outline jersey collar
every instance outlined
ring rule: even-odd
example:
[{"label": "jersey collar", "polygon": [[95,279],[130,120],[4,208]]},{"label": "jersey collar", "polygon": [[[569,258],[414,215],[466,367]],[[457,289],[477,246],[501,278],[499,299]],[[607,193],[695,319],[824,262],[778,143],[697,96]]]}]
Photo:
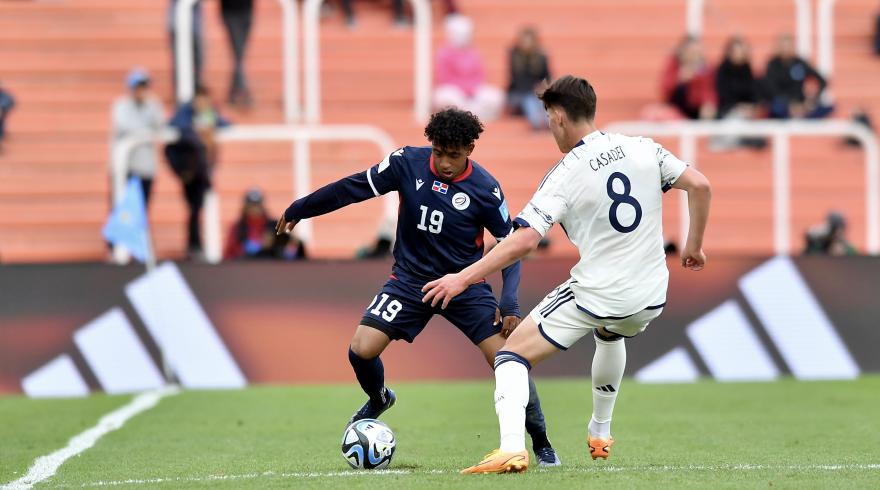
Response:
[{"label": "jersey collar", "polygon": [[599,130],[596,130],[583,138],[574,146],[575,148],[584,145],[601,136],[605,134],[605,133]]},{"label": "jersey collar", "polygon": [[[466,179],[471,175],[473,171],[473,167],[472,160],[468,157],[467,162],[466,170],[452,181],[454,183],[460,182]],[[433,175],[439,179],[443,180],[440,176],[435,167],[433,153],[429,159],[429,164],[430,170]]]}]

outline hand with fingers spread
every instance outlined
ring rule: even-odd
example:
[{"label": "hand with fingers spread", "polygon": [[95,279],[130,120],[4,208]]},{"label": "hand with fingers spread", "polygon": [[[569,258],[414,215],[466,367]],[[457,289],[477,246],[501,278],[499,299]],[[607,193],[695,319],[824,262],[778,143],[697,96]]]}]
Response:
[{"label": "hand with fingers spread", "polygon": [[441,278],[428,283],[422,288],[422,292],[426,293],[422,300],[425,303],[430,303],[433,308],[440,304],[442,309],[446,308],[453,298],[460,294],[467,289],[468,284],[460,274],[449,274]]},{"label": "hand with fingers spread", "polygon": [[284,213],[283,212],[278,221],[275,229],[276,235],[288,234],[292,232],[299,220],[286,221]]}]

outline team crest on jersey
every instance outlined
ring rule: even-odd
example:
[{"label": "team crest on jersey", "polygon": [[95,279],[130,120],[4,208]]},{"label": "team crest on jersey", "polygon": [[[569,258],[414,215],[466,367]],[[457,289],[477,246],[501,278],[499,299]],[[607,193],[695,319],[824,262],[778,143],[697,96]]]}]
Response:
[{"label": "team crest on jersey", "polygon": [[436,180],[433,182],[432,189],[433,191],[438,192],[442,194],[448,194],[449,185]]},{"label": "team crest on jersey", "polygon": [[455,209],[460,210],[464,210],[468,207],[470,203],[470,199],[468,195],[462,192],[460,192],[455,194],[452,198],[452,204]]}]

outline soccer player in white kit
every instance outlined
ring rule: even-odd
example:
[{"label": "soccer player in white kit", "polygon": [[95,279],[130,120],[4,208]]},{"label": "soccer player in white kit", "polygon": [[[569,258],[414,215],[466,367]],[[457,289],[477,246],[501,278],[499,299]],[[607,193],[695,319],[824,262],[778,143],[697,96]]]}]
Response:
[{"label": "soccer player in white kit", "polygon": [[593,410],[586,437],[592,458],[608,458],[613,441],[609,425],[624,371],[626,358],[624,338],[636,336],[661,314],[666,302],[668,278],[662,235],[662,193],[673,187],[687,192],[690,223],[686,244],[681,254],[681,266],[697,272],[704,267],[706,258],[701,246],[708,217],[711,189],[707,179],[651,139],[604,133],[595,128],[596,94],[585,79],[565,75],[539,94],[548,114],[550,128],[560,150],[566,155],[549,171],[530,202],[515,220],[518,229],[479,261],[461,271],[424,285],[425,301],[446,306],[453,297],[465,290],[468,286],[526,256],[555,223],[559,223],[579,251],[580,259],[571,272],[571,278],[549,293],[509,337],[494,361],[496,382],[495,405],[501,432],[500,447],[462,473],[501,473],[526,471],[529,462],[524,439],[525,406],[528,401],[528,372],[531,367],[559,351],[565,350],[591,331],[597,343],[592,365]]}]

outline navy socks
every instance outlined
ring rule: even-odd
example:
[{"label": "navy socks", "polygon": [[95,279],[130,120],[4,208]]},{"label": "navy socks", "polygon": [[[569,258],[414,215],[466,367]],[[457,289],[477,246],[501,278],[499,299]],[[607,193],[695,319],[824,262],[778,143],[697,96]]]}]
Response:
[{"label": "navy socks", "polygon": [[357,377],[358,381],[364,392],[368,395],[373,406],[378,407],[384,404],[384,368],[380,358],[378,356],[371,359],[362,359],[349,348],[349,360]]}]

